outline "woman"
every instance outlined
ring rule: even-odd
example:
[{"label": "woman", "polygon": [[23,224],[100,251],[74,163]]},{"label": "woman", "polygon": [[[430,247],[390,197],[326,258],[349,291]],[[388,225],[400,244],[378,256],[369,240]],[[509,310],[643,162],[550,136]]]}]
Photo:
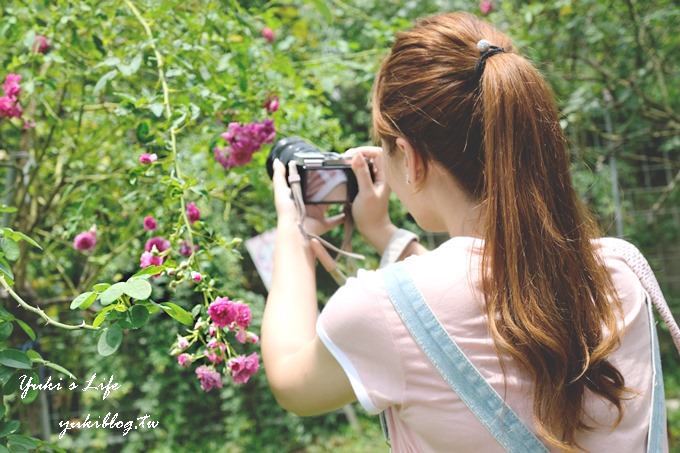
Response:
[{"label": "woman", "polygon": [[[645,451],[647,441],[653,380],[650,331],[644,289],[620,252],[621,240],[600,238],[595,223],[580,203],[571,183],[567,150],[552,93],[536,68],[514,50],[509,37],[470,14],[456,13],[423,18],[410,30],[400,33],[377,75],[373,95],[373,131],[382,148],[357,147],[352,164],[361,188],[351,210],[358,229],[381,254],[397,231],[386,211],[391,189],[425,231],[448,233],[451,238],[431,252],[412,241],[403,252],[401,264],[448,335],[541,443],[552,451]],[[394,306],[384,280],[387,268],[371,271],[361,270],[336,291],[320,315],[317,311],[313,242],[306,241],[300,231],[282,163],[276,162],[274,184],[278,221],[273,282],[262,323],[262,354],[272,392],[283,407],[300,415],[322,414],[357,400],[370,414],[385,411],[393,451],[503,451],[501,445],[445,381],[406,328]],[[320,235],[343,219],[306,218],[306,228]],[[379,171],[373,183],[363,156],[373,159]]]}]

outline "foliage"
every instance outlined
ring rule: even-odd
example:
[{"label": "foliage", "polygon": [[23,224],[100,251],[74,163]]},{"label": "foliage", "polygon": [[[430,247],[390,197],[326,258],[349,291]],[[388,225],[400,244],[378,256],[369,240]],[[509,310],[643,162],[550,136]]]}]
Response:
[{"label": "foliage", "polygon": [[[480,11],[478,2],[430,0],[412,2],[287,0],[279,2],[220,0],[101,1],[13,1],[0,11],[0,79],[13,72],[21,75],[23,118],[0,118],[0,176],[4,176],[0,273],[19,298],[45,315],[6,304],[0,315],[0,379],[7,404],[1,406],[0,442],[34,448],[40,443],[18,433],[38,435],[38,402],[17,398],[18,376],[27,373],[56,376],[114,375],[123,387],[104,401],[67,392],[50,394],[51,407],[60,420],[109,411],[116,406],[131,417],[147,413],[161,420],[158,429],[134,431],[124,437],[115,431],[85,429],[59,439],[54,425],[51,447],[80,451],[109,448],[127,451],[243,451],[301,450],[347,428],[342,413],[304,420],[282,411],[269,393],[263,372],[241,387],[231,384],[204,394],[192,369],[181,369],[175,359],[177,334],[201,345],[209,336],[207,307],[219,295],[248,303],[253,311],[252,330],[257,331],[266,292],[250,260],[246,259],[242,241],[275,225],[269,178],[263,168],[269,147],[265,143],[248,164],[226,169],[215,159],[214,149],[229,145],[222,136],[231,122],[250,123],[273,119],[277,137],[300,134],[324,149],[340,151],[367,142],[370,117],[369,92],[377,66],[397,32],[422,15],[448,10]],[[509,32],[522,52],[535,62],[554,87],[574,154],[574,182],[610,232],[615,205],[609,174],[612,155],[618,159],[620,183],[624,188],[643,185],[645,176],[638,163],[649,160],[680,161],[680,92],[676,53],[680,38],[672,32],[680,14],[671,1],[610,3],[599,0],[559,0],[552,2],[496,1],[487,19]],[[642,247],[679,243],[680,229],[669,208],[680,201],[677,188],[644,194],[643,200],[623,199],[624,233]],[[158,266],[139,272],[140,256],[152,235],[166,237],[171,245]],[[665,336],[662,340],[668,399],[680,398],[680,368]],[[75,250],[73,238],[95,227],[97,241],[92,250]],[[418,229],[395,199],[390,208],[394,221]],[[319,297],[322,301],[336,289],[330,278],[319,271]],[[353,249],[368,256],[365,267],[375,267],[378,257],[357,237]],[[678,290],[661,281],[676,311],[680,305]],[[228,339],[230,356],[253,348]],[[200,210],[200,220],[192,223],[186,209],[192,201]],[[158,228],[151,233],[142,227],[145,216],[157,218]],[[141,154],[157,155],[158,161],[140,165]],[[281,102],[278,110],[265,108],[274,96]],[[340,244],[341,232],[332,231],[328,240]],[[46,320],[80,328],[64,331]],[[38,45],[40,35],[49,39],[49,50]],[[184,240],[194,253],[180,254]],[[202,282],[193,281],[191,271],[202,274]],[[674,436],[680,436],[677,424],[670,427]],[[644,208],[646,216],[632,214]]]}]

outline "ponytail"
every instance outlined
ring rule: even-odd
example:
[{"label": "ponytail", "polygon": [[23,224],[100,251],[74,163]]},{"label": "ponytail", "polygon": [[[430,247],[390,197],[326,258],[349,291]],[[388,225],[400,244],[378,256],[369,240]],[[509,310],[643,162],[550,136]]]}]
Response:
[{"label": "ponytail", "polygon": [[481,110],[484,154],[485,247],[482,262],[484,272],[482,281],[491,330],[499,350],[508,354],[529,372],[534,383],[534,413],[539,433],[553,446],[569,449],[576,446],[575,431],[591,428],[583,422],[582,410],[586,388],[608,400],[618,409],[617,425],[622,417],[621,399],[625,389],[623,375],[605,359],[617,346],[619,339],[615,310],[622,311],[604,264],[597,257],[589,240],[598,234],[595,223],[580,203],[571,183],[565,142],[551,91],[536,69],[518,54],[497,54],[487,61],[482,79],[478,106]]},{"label": "ponytail", "polygon": [[[534,380],[534,422],[540,435],[553,446],[571,451],[578,447],[577,432],[591,428],[584,422],[584,397],[587,390],[608,400],[618,411],[617,425],[622,417],[622,399],[626,390],[622,374],[606,359],[619,343],[618,317],[623,313],[609,274],[590,241],[600,235],[595,223],[578,198],[570,179],[568,154],[552,92],[537,70],[525,59],[514,52],[510,39],[487,23],[465,12],[424,17],[410,30],[398,34],[389,56],[385,59],[375,80],[373,96],[373,139],[386,141],[388,153],[398,136],[406,137],[426,162],[431,159],[445,167],[469,195],[484,205],[485,214],[482,282],[490,328],[501,362],[509,359],[525,370]],[[481,78],[474,72],[479,58],[478,42],[481,38],[506,50],[487,59]]]}]

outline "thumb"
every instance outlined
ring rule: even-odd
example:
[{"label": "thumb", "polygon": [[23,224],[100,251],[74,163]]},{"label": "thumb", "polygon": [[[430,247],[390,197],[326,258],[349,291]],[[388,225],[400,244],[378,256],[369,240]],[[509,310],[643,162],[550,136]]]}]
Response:
[{"label": "thumb", "polygon": [[356,176],[360,192],[366,192],[372,190],[373,185],[369,170],[368,165],[364,156],[360,153],[356,153],[352,159],[352,168]]}]

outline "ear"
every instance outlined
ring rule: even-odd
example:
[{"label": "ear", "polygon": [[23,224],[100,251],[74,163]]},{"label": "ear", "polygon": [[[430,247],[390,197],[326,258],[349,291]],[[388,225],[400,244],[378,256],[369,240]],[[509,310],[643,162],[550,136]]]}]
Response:
[{"label": "ear", "polygon": [[413,147],[408,140],[401,137],[396,138],[396,145],[399,150],[403,152],[404,163],[406,174],[412,185],[417,183],[416,182],[423,173],[423,162],[421,157],[417,151]]}]

